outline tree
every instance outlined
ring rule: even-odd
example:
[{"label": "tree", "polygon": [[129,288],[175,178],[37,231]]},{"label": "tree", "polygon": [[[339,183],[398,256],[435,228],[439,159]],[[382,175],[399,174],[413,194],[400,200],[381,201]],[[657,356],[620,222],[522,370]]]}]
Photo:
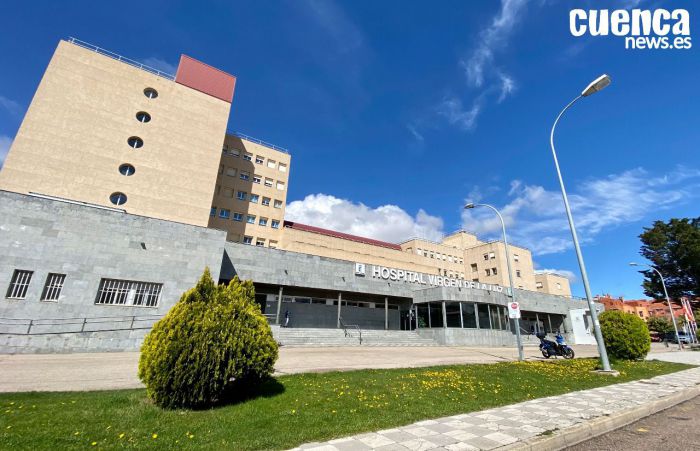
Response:
[{"label": "tree", "polygon": [[661,334],[671,333],[674,329],[672,323],[664,317],[650,317],[647,321],[647,325],[649,330],[657,332]]},{"label": "tree", "polygon": [[[673,218],[667,223],[660,221],[656,221],[651,228],[644,228],[644,232],[639,236],[642,242],[640,253],[651,262],[652,266],[662,273],[664,277],[669,296],[673,299],[677,299],[682,296],[687,296],[693,298],[700,296],[700,217],[693,219],[687,218],[679,219]],[[655,271],[649,270],[640,271],[645,277],[643,287],[646,295],[659,299],[665,298],[660,278]]]},{"label": "tree", "polygon": [[242,397],[273,372],[278,353],[278,346],[273,338],[270,327],[255,301],[254,287],[251,281],[240,282],[237,276],[227,286],[215,284],[207,268],[196,286],[183,294],[181,298],[162,319],[157,322],[144,340],[139,363],[138,375],[145,384],[148,396],[159,406],[169,408],[203,408],[224,401],[225,395]]}]

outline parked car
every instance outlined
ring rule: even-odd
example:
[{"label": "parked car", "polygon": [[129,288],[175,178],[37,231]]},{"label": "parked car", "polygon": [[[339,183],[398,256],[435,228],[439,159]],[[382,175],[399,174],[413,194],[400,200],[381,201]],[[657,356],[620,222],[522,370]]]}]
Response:
[{"label": "parked car", "polygon": [[652,342],[661,342],[663,338],[662,334],[661,334],[658,332],[650,332],[651,343]]},{"label": "parked car", "polygon": [[[684,344],[688,344],[690,343],[690,339],[689,335],[684,332],[680,331],[678,333],[678,337],[681,343]],[[676,338],[676,334],[675,332],[671,332],[667,334],[666,335],[666,340],[672,343],[678,343],[678,340]]]}]

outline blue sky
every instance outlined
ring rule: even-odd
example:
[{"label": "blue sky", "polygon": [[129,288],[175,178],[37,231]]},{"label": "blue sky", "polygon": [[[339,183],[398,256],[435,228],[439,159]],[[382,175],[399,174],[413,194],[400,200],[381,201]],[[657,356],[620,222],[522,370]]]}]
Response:
[{"label": "blue sky", "polygon": [[[504,211],[512,241],[532,249],[537,268],[578,273],[548,142],[550,127],[558,112],[594,78],[608,72],[614,81],[605,91],[582,100],[564,117],[557,131],[557,147],[594,293],[641,297],[640,278],[626,263],[638,259],[639,233],[654,220],[699,215],[700,179],[700,60],[696,42],[691,50],[625,50],[623,37],[573,37],[567,21],[571,8],[685,8],[690,12],[691,38],[700,9],[693,1],[411,1],[297,1],[257,2],[47,2],[4,2],[0,7],[3,26],[0,55],[0,155],[8,149],[58,40],[72,36],[172,72],[182,52],[239,77],[228,127],[288,148],[293,152],[287,218],[393,242],[420,235],[431,239],[463,227],[485,238],[497,238],[498,224],[487,210],[465,215],[461,207],[467,199],[493,204]],[[572,290],[583,293],[578,276]]]}]

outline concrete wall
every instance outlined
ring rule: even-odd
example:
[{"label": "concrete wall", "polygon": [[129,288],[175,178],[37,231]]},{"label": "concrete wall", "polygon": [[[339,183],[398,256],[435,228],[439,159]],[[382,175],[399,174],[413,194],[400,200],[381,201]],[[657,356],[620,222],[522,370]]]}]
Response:
[{"label": "concrete wall", "polygon": [[[225,232],[205,228],[121,213],[97,208],[0,191],[0,212],[2,236],[0,247],[0,317],[38,320],[50,318],[148,316],[163,316],[180,297],[182,293],[193,286],[205,267],[209,266],[215,278],[219,272],[225,239]],[[94,305],[101,277],[159,283],[163,284],[158,307]],[[26,298],[21,300],[7,299],[6,294],[14,269],[32,270],[33,274]],[[59,300],[55,302],[39,301],[48,273],[59,273],[67,275]],[[53,331],[66,331],[66,326],[57,326]],[[49,341],[61,342],[62,338],[54,337]],[[5,341],[5,351],[13,346]],[[76,348],[84,348],[82,344],[76,344]]]}]

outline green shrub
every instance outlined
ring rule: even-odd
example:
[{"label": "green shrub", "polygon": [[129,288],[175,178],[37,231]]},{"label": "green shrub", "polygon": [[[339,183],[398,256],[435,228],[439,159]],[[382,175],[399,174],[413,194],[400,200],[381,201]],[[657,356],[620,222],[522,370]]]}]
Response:
[{"label": "green shrub", "polygon": [[633,360],[644,358],[650,349],[650,335],[645,321],[636,315],[617,311],[604,311],[599,317],[601,330],[607,351],[613,357],[618,359]]},{"label": "green shrub", "polygon": [[278,354],[278,346],[273,338],[270,327],[254,300],[254,288],[251,281],[240,282],[237,276],[228,286],[216,286],[207,268],[196,286],[183,294],[178,303],[156,324],[145,338],[141,351],[138,374],[146,386],[148,395],[157,405],[167,408],[202,408],[221,402],[226,393],[236,396],[245,395],[235,390],[246,390],[272,373]]}]

